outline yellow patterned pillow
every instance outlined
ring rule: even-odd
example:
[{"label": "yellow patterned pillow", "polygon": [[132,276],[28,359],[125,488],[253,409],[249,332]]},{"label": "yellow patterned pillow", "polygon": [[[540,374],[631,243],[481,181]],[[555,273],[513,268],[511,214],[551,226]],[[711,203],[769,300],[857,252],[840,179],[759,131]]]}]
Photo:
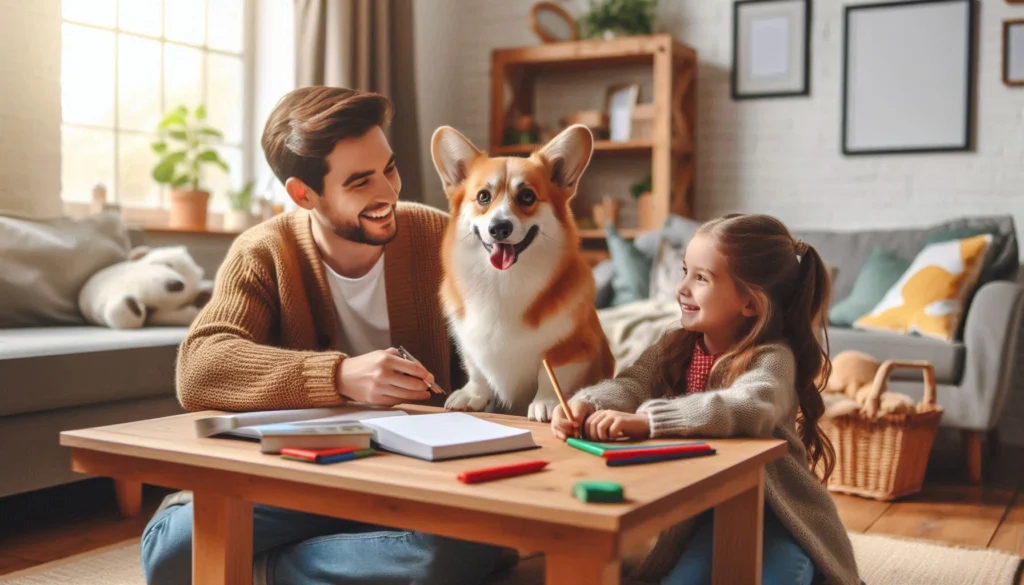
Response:
[{"label": "yellow patterned pillow", "polygon": [[964,239],[941,242],[926,246],[917,256],[909,268],[889,290],[872,311],[854,322],[854,328],[902,333],[918,333],[924,336],[950,341],[956,338],[966,306],[966,300],[978,281],[992,238],[989,233]]}]

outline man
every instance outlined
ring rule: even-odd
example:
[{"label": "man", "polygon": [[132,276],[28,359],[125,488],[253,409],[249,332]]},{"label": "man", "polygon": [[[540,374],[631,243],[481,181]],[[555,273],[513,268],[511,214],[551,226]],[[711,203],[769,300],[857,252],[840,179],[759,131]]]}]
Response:
[{"label": "man", "polygon": [[[391,105],[384,96],[331,87],[308,87],[293,91],[280,101],[265,126],[261,144],[269,164],[300,210],[276,217],[238,236],[218,272],[215,290],[180,347],[177,369],[178,398],[187,410],[218,409],[237,411],[333,406],[352,401],[387,406],[430,399],[429,382],[449,389],[456,366],[439,304],[440,248],[447,215],[429,207],[399,202],[401,180],[384,131],[391,119]],[[481,583],[494,569],[514,563],[514,556],[495,547],[257,505],[254,509],[254,575],[257,582],[297,585],[318,583],[372,585],[376,583],[444,584]],[[192,510],[189,493],[170,495],[146,528],[142,540],[142,562],[149,585],[191,583]],[[394,346],[405,346],[424,366],[400,358]]]}]

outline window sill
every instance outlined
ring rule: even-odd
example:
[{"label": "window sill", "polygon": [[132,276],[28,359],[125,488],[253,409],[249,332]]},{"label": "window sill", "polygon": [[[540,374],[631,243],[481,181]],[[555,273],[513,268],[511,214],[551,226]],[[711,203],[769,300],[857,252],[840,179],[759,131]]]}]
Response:
[{"label": "window sill", "polygon": [[[241,231],[231,231],[223,229],[224,213],[210,211],[207,215],[207,228],[202,230],[173,228],[169,226],[169,211],[163,208],[134,206],[126,206],[121,208],[122,218],[127,228],[153,233],[176,234],[202,234],[236,236]],[[77,218],[83,217],[93,212],[90,204],[65,202],[64,209],[66,215]]]}]

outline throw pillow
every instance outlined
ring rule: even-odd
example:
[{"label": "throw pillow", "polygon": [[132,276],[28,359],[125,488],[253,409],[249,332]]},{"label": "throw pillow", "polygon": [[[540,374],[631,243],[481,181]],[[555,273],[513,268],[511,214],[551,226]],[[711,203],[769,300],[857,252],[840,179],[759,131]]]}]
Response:
[{"label": "throw pillow", "polygon": [[86,324],[78,306],[79,292],[89,278],[100,269],[126,259],[129,248],[128,233],[118,213],[106,212],[78,220],[67,218],[45,221],[36,221],[0,216],[0,242],[4,242],[0,260],[0,327],[18,327]]},{"label": "throw pillow", "polygon": [[956,338],[967,306],[966,301],[976,286],[985,258],[993,238],[989,233],[968,238],[930,244],[917,255],[910,267],[890,289],[876,307],[869,314],[855,321],[856,328],[901,333],[916,333],[950,342]]},{"label": "throw pillow", "polygon": [[674,301],[676,297],[676,291],[683,277],[682,270],[685,253],[685,244],[680,246],[674,245],[667,239],[662,239],[657,249],[650,274],[650,298],[663,301]]},{"label": "throw pillow", "polygon": [[946,230],[926,236],[925,245],[953,240],[959,240],[985,234],[991,235],[993,239],[988,251],[985,256],[977,287],[993,280],[992,264],[997,254],[1005,245],[1005,238],[994,225],[990,227],[968,227]]},{"label": "throw pillow", "polygon": [[836,303],[830,310],[829,321],[831,325],[838,327],[852,327],[855,321],[869,312],[881,301],[889,289],[895,284],[911,265],[911,261],[903,258],[888,250],[876,247],[872,251],[857,275],[849,295]]},{"label": "throw pillow", "polygon": [[613,224],[609,223],[606,227],[607,244],[610,258],[615,270],[611,283],[613,293],[610,306],[619,306],[640,300],[648,299],[649,293],[649,277],[651,269],[651,259],[644,254],[630,241],[622,237]]}]

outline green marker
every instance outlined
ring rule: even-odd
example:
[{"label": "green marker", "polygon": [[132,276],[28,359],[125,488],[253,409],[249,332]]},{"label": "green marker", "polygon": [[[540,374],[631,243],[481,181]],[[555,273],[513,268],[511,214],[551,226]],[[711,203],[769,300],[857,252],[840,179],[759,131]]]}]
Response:
[{"label": "green marker", "polygon": [[581,501],[590,503],[590,502],[613,503],[622,502],[624,498],[622,485],[613,482],[601,481],[580,481],[574,485],[573,492],[575,497]]},{"label": "green marker", "polygon": [[598,456],[602,456],[607,448],[600,444],[580,439],[570,437],[567,440],[567,444],[590,454]]}]

